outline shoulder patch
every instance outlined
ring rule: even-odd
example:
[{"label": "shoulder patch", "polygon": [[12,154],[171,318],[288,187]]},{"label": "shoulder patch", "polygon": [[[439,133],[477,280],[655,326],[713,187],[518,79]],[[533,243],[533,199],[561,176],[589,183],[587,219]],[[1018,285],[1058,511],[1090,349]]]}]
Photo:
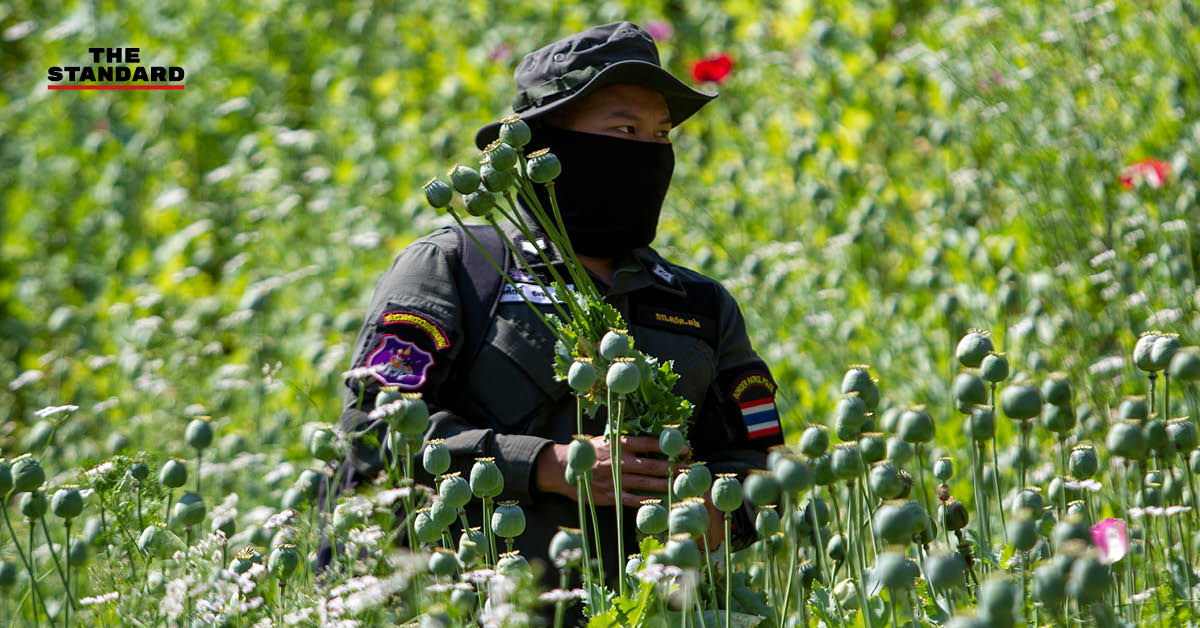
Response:
[{"label": "shoulder patch", "polygon": [[393,385],[402,390],[417,390],[425,383],[427,373],[434,363],[433,354],[423,350],[414,343],[403,340],[392,334],[383,334],[376,348],[370,353],[366,361],[366,367],[374,367],[375,371],[372,375],[383,385]]},{"label": "shoulder patch", "polygon": [[745,422],[749,438],[754,439],[779,434],[781,430],[778,413],[775,403],[776,384],[766,371],[751,371],[734,380],[728,392],[729,396],[738,406]]},{"label": "shoulder patch", "polygon": [[670,272],[660,263],[656,263],[651,271],[667,283],[672,283],[674,279],[674,274]]},{"label": "shoulder patch", "polygon": [[425,316],[410,311],[398,310],[383,313],[381,317],[381,325],[388,325],[398,324],[413,326],[425,332],[429,337],[437,350],[443,350],[451,347],[448,337],[442,328]]}]

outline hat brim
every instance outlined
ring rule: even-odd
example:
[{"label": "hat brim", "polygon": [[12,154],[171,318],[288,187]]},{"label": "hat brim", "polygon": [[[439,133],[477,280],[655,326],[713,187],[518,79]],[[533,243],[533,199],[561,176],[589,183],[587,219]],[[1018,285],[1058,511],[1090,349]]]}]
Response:
[{"label": "hat brim", "polygon": [[[628,60],[615,63],[604,68],[590,81],[568,96],[519,112],[520,117],[526,121],[552,111],[605,86],[628,83],[640,85],[660,91],[665,97],[669,112],[672,128],[683,122],[708,102],[717,97],[716,93],[710,94],[693,89],[658,65],[638,60]],[[497,139],[501,122],[492,122],[479,129],[475,136],[476,146],[481,150]]]}]

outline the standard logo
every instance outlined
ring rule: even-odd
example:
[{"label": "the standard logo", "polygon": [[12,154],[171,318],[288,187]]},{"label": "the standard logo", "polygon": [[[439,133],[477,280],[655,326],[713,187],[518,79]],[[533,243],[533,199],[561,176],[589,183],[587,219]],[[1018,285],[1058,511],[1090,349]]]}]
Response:
[{"label": "the standard logo", "polygon": [[[140,48],[95,48],[87,48],[95,65],[73,66],[50,66],[46,75],[50,83],[47,88],[51,90],[181,90],[186,87],[181,82],[186,74],[184,68],[177,66],[140,66]],[[134,65],[104,65],[100,64],[138,64]],[[71,83],[63,84],[64,79]]]}]

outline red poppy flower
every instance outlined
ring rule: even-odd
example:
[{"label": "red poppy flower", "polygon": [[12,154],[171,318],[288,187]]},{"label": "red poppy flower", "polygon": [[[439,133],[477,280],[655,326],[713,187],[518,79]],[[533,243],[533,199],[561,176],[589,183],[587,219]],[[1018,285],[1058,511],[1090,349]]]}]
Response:
[{"label": "red poppy flower", "polygon": [[1120,177],[1120,184],[1127,189],[1131,189],[1144,182],[1154,188],[1160,188],[1171,174],[1171,168],[1168,163],[1152,158],[1134,162],[1126,167]]},{"label": "red poppy flower", "polygon": [[732,69],[733,60],[726,52],[712,56],[693,62],[691,70],[694,80],[702,83],[706,82],[723,83]]}]

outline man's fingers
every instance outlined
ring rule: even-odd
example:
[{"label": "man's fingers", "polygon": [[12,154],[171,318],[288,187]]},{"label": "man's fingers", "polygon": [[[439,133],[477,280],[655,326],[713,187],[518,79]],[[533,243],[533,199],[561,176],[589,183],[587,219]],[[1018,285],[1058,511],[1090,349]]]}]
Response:
[{"label": "man's fingers", "polygon": [[667,482],[665,478],[634,474],[623,476],[622,485],[622,489],[627,489],[651,492],[658,492],[665,493],[667,489]]},{"label": "man's fingers", "polygon": [[[659,442],[657,438],[645,436],[626,436],[622,438],[622,447],[626,450],[640,452],[647,452],[660,453]],[[688,456],[689,450],[685,443],[684,448],[679,455],[679,457],[684,457]]]},{"label": "man's fingers", "polygon": [[632,473],[647,475],[667,477],[669,469],[668,462],[666,461],[622,455],[623,472],[627,470]]}]

